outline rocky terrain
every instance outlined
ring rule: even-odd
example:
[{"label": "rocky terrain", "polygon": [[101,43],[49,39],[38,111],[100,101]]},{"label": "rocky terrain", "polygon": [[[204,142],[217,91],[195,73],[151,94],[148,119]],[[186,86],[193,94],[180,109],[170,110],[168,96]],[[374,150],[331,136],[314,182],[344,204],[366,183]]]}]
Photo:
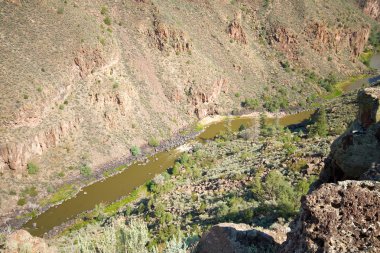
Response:
[{"label": "rocky terrain", "polygon": [[[376,246],[376,227],[378,194],[376,182],[370,181],[343,181],[338,184],[331,183],[321,176],[318,183],[314,183],[312,189],[322,182],[322,186],[307,195],[301,200],[301,196],[307,193],[310,183],[314,181],[322,169],[323,175],[330,171],[330,163],[325,164],[323,159],[329,155],[329,147],[337,136],[336,129],[347,128],[355,117],[357,101],[363,101],[353,93],[326,103],[328,136],[324,137],[314,137],[282,130],[265,130],[268,126],[249,128],[236,133],[224,133],[214,140],[203,145],[194,143],[191,151],[180,158],[175,166],[164,173],[155,177],[147,186],[147,192],[128,205],[122,207],[115,216],[107,218],[107,207],[98,207],[96,211],[83,215],[83,221],[94,220],[85,228],[48,240],[50,250],[75,252],[81,250],[91,252],[92,246],[74,245],[70,241],[83,240],[92,245],[91,240],[101,241],[105,239],[105,229],[112,228],[113,220],[131,220],[143,218],[151,237],[145,243],[151,248],[158,243],[164,243],[178,235],[188,238],[187,249],[199,252],[273,252],[316,252],[322,249],[327,252],[337,251],[344,252],[348,243],[354,240],[358,251],[369,248],[368,245]],[[32,243],[32,237],[22,237],[13,247],[21,247],[26,243]],[[295,216],[301,206],[301,213],[290,225],[292,229],[289,234],[289,223]],[[360,94],[371,94],[374,88],[370,88]],[[371,108],[375,110],[378,99],[374,99]],[[327,161],[332,160],[336,151],[332,149],[330,157]],[[217,222],[235,222],[247,224],[224,223],[214,226]],[[198,244],[193,243],[203,234]],[[368,222],[374,224],[373,228],[367,226]],[[40,247],[44,247],[46,242],[42,241]],[[175,245],[184,245],[177,241]],[[355,223],[347,222],[349,218]]]},{"label": "rocky terrain", "polygon": [[[367,69],[357,58],[365,48],[374,23],[370,3],[351,1],[271,1],[170,1],[138,0],[118,1],[16,1],[2,0],[0,4],[1,29],[0,34],[1,56],[0,75],[4,77],[0,83],[0,156],[1,214],[10,214],[14,209],[33,208],[38,201],[29,199],[25,205],[16,205],[24,188],[36,187],[38,200],[49,194],[47,190],[79,176],[81,167],[88,166],[96,171],[109,161],[130,155],[131,147],[146,145],[151,139],[163,140],[207,115],[226,114],[242,110],[241,104],[246,99],[258,100],[254,107],[270,110],[288,110],[305,106],[310,99],[327,91],[321,83],[330,73],[339,78],[363,72]],[[27,167],[37,168],[39,172],[32,176]],[[370,16],[363,15],[361,8]]]},{"label": "rocky terrain", "polygon": [[[380,87],[373,87],[360,91],[358,95],[359,112],[356,120],[347,131],[332,144],[330,155],[318,181],[311,187],[310,191],[302,200],[300,215],[292,222],[290,231],[285,242],[281,244],[275,241],[266,234],[256,236],[261,238],[254,241],[249,235],[255,231],[246,227],[247,235],[242,238],[226,233],[212,234],[215,227],[201,239],[197,252],[220,252],[215,245],[208,245],[214,240],[236,243],[235,249],[243,248],[235,252],[248,252],[248,247],[259,247],[262,243],[271,245],[266,248],[272,248],[274,252],[378,252],[380,247],[379,238],[379,206],[380,202],[379,165],[379,160],[380,141],[377,135],[380,124],[378,116],[379,111]],[[361,154],[354,160],[347,161],[357,154]],[[233,229],[234,225],[229,224],[227,229]],[[207,250],[202,249],[207,246]],[[360,132],[355,131],[359,128]]]},{"label": "rocky terrain", "polygon": [[[101,169],[127,159],[138,146],[149,152],[162,149],[160,142],[193,130],[196,122],[206,116],[232,114],[253,111],[292,111],[321,103],[317,98],[334,93],[334,83],[353,75],[369,73],[361,53],[371,54],[379,33],[380,4],[378,0],[321,1],[275,0],[200,1],[194,0],[167,1],[141,0],[107,1],[0,0],[0,108],[0,226],[5,227],[10,218],[22,219],[34,212],[18,214],[44,206],[48,195],[59,195],[57,202],[76,192],[77,187],[104,176]],[[206,144],[192,143],[190,151],[181,156],[175,166],[146,184],[134,200],[111,214],[101,205],[68,224],[67,234],[47,241],[32,237],[25,231],[18,231],[5,238],[0,233],[0,248],[10,252],[21,252],[27,248],[42,252],[91,252],[107,246],[107,240],[120,237],[117,231],[123,231],[133,241],[135,235],[140,238],[139,252],[157,251],[162,248],[203,252],[336,252],[377,252],[379,247],[378,217],[380,165],[379,87],[372,87],[359,92],[358,96],[347,94],[329,101],[322,101],[324,107],[314,115],[314,125],[290,128],[296,132],[261,123],[259,128],[242,128],[238,133],[226,132]],[[321,114],[329,124],[317,130]],[[123,241],[114,244],[133,252]],[[356,105],[359,111],[354,120]],[[66,189],[63,198],[61,189]]]}]

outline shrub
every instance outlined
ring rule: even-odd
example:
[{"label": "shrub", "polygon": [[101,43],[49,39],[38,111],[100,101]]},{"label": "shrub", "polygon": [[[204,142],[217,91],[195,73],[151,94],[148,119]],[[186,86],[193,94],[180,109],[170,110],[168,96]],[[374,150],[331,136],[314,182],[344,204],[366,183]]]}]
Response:
[{"label": "shrub", "polygon": [[182,155],[181,153],[180,159],[179,157],[177,161],[181,164],[183,165],[188,163],[190,159],[189,155],[187,154],[189,153],[183,153]]},{"label": "shrub", "polygon": [[39,170],[38,166],[32,163],[28,163],[27,166],[28,174],[32,175],[36,174]]},{"label": "shrub", "polygon": [[243,107],[253,110],[257,108],[259,104],[258,100],[256,99],[251,98],[247,98],[241,103]]},{"label": "shrub", "polygon": [[151,137],[148,141],[148,145],[152,147],[158,147],[160,144],[159,140],[154,137]]},{"label": "shrub", "polygon": [[22,206],[26,204],[26,199],[25,198],[21,198],[17,201],[17,205]]},{"label": "shrub", "polygon": [[370,45],[371,45],[376,48],[377,47],[380,45],[380,31],[379,26],[375,26],[371,29],[370,38],[369,36],[369,41]]},{"label": "shrub", "polygon": [[130,150],[133,156],[136,156],[141,154],[141,152],[140,148],[136,146],[132,146]]},{"label": "shrub", "polygon": [[324,108],[321,108],[316,112],[315,117],[315,123],[309,127],[309,135],[313,137],[315,136],[319,136],[322,137],[326,136],[328,132],[328,128],[327,121],[326,112]]},{"label": "shrub", "polygon": [[248,128],[243,124],[242,123],[239,127],[238,131],[240,132],[245,130]]},{"label": "shrub", "polygon": [[146,225],[143,221],[132,219],[127,226],[122,220],[113,221],[109,226],[102,227],[99,225],[89,225],[84,229],[82,229],[76,233],[72,239],[72,245],[67,246],[67,248],[61,250],[65,252],[80,252],[84,253],[97,252],[117,252],[140,253],[147,253],[146,245],[149,239],[149,233]]},{"label": "shrub", "polygon": [[[178,236],[178,237],[175,236],[174,238],[169,241],[165,243],[165,247],[162,253],[187,253],[187,246],[183,239]],[[155,253],[159,252],[159,251],[156,247],[153,252]]]},{"label": "shrub", "polygon": [[34,197],[38,195],[38,192],[35,186],[31,186],[33,187],[27,187],[21,192],[22,196],[24,196],[29,195],[30,197]]},{"label": "shrub", "polygon": [[285,62],[280,62],[280,63],[282,67],[286,72],[290,72],[291,71],[289,62],[287,61],[283,61]]},{"label": "shrub", "polygon": [[108,17],[103,18],[105,19],[103,20],[106,25],[111,25],[111,21],[110,17],[106,16]]},{"label": "shrub", "polygon": [[108,13],[108,9],[107,6],[102,6],[100,13],[103,15],[106,15]]},{"label": "shrub", "polygon": [[64,9],[65,8],[62,7],[58,8],[57,13],[58,14],[63,14],[64,13]]},{"label": "shrub", "polygon": [[91,176],[92,172],[91,168],[89,166],[85,165],[81,167],[80,170],[80,174],[83,176],[87,177]]}]

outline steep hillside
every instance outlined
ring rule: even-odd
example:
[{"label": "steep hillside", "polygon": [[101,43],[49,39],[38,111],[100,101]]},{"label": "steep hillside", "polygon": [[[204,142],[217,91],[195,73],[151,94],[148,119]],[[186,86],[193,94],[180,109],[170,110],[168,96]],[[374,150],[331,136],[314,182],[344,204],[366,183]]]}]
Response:
[{"label": "steep hillside", "polygon": [[270,1],[203,1],[191,0],[167,1],[145,0],[105,1],[43,1],[3,0],[0,4],[0,131],[1,213],[6,215],[17,205],[18,195],[27,187],[36,187],[41,194],[46,194],[48,188],[80,175],[80,166],[88,165],[94,169],[107,162],[130,154],[130,147],[144,145],[150,140],[167,138],[181,129],[208,115],[229,113],[241,110],[241,102],[246,98],[258,99],[258,107],[270,110],[304,107],[308,98],[326,92],[317,81],[331,74],[340,77],[364,72],[366,68],[358,59],[370,35],[370,23],[355,1],[274,0]]}]

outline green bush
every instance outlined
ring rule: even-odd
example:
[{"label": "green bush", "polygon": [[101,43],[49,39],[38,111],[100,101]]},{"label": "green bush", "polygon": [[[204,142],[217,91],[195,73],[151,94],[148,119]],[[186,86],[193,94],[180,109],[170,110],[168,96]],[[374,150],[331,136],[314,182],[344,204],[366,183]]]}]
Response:
[{"label": "green bush", "polygon": [[38,166],[32,163],[28,163],[27,166],[27,168],[28,174],[32,175],[36,174],[39,170]]},{"label": "green bush", "polygon": [[22,206],[26,204],[26,199],[25,198],[21,198],[17,201],[17,205]]},{"label": "green bush", "polygon": [[91,168],[89,166],[85,165],[81,167],[80,170],[80,174],[83,176],[87,177],[91,176],[92,172]]},{"label": "green bush", "polygon": [[259,104],[258,100],[257,99],[249,98],[245,98],[245,99],[241,104],[243,107],[253,110],[257,108]]},{"label": "green bush", "polygon": [[326,112],[324,108],[320,108],[316,113],[314,117],[315,119],[315,123],[309,127],[309,136],[313,136],[311,137],[318,136],[323,137],[327,135],[328,133],[328,128]]},{"label": "green bush", "polygon": [[101,252],[117,252],[140,253],[148,253],[146,246],[149,240],[149,233],[146,225],[143,221],[132,219],[128,225],[118,220],[113,222],[108,226],[101,226],[97,224],[88,226],[84,229],[82,229],[75,234],[73,239],[71,240],[77,242],[70,245],[61,251],[65,252],[80,252],[84,253]]},{"label": "green bush", "polygon": [[133,156],[136,156],[141,154],[141,152],[140,148],[136,146],[132,146],[130,150]]},{"label": "green bush", "polygon": [[151,137],[148,141],[148,145],[152,147],[158,147],[160,144],[159,140],[154,137]]},{"label": "green bush", "polygon": [[106,16],[108,17],[103,18],[105,19],[103,20],[106,25],[111,25],[112,22],[111,21],[110,17]]},{"label": "green bush", "polygon": [[102,6],[100,13],[103,15],[106,15],[108,13],[108,9],[107,6]]},{"label": "green bush", "polygon": [[379,47],[380,45],[380,28],[377,24],[375,27],[374,25],[372,29],[371,30],[371,31],[369,39],[369,44],[371,45],[375,48]]}]

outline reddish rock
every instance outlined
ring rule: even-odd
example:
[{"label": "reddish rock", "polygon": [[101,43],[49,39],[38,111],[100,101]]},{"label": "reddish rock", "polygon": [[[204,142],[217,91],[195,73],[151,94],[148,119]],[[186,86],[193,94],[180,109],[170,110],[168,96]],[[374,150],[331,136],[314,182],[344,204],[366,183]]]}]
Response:
[{"label": "reddish rock", "polygon": [[236,41],[242,44],[246,44],[248,43],[246,34],[245,33],[241,24],[241,13],[237,13],[236,15],[235,13],[235,17],[232,23],[230,24],[228,28],[229,36]]},{"label": "reddish rock", "polygon": [[374,19],[379,20],[380,18],[380,1],[378,0],[359,0],[359,6],[362,8],[364,13]]}]

